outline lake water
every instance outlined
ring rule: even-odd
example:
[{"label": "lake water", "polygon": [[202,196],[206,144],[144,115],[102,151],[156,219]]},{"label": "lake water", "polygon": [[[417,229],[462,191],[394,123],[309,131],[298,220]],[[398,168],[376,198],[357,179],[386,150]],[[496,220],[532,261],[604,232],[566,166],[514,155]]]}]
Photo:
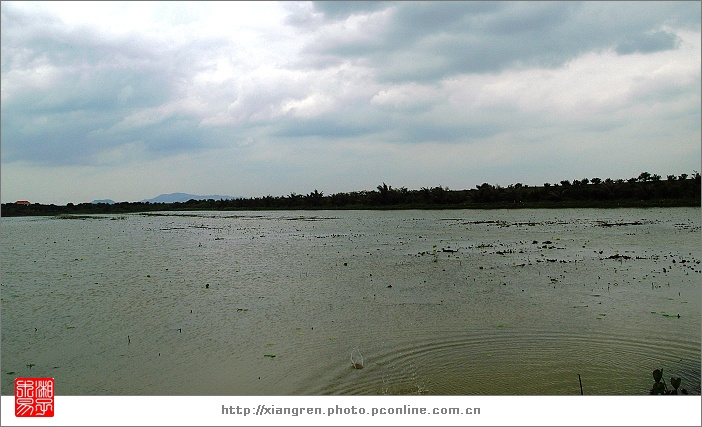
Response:
[{"label": "lake water", "polygon": [[15,376],[54,377],[58,395],[340,395],[363,394],[502,395],[579,395],[579,373],[585,395],[645,395],[652,388],[652,370],[662,367],[667,384],[671,376],[682,377],[682,388],[700,394],[701,213],[699,208],[656,209],[373,211],[178,212],[62,218],[2,218],[2,395],[12,395]]}]

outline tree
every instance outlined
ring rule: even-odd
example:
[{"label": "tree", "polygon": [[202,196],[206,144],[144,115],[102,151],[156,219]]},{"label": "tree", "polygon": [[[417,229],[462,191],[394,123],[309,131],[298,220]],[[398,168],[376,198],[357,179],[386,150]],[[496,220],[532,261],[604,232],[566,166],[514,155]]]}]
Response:
[{"label": "tree", "polygon": [[648,172],[643,172],[639,175],[638,180],[638,181],[643,182],[649,181],[651,178],[651,174]]},{"label": "tree", "polygon": [[316,188],[312,193],[308,194],[305,198],[306,198],[307,202],[314,206],[320,206],[322,203],[323,193],[318,191]]},{"label": "tree", "polygon": [[385,205],[389,204],[389,194],[392,189],[391,185],[390,187],[384,182],[383,181],[382,185],[378,185],[377,188],[380,194],[380,204]]},{"label": "tree", "polygon": [[483,183],[482,185],[476,187],[478,191],[477,197],[477,201],[482,202],[491,202],[496,200],[496,188],[487,183]]},{"label": "tree", "polygon": [[433,202],[438,204],[442,204],[446,202],[446,194],[448,190],[448,188],[444,189],[442,186],[438,186],[431,189],[431,197]]},{"label": "tree", "polygon": [[420,194],[421,194],[424,201],[426,202],[430,202],[431,200],[431,192],[430,188],[424,187],[423,186],[420,190]]},{"label": "tree", "polygon": [[597,185],[601,183],[602,181],[601,179],[597,177],[593,177],[591,180],[592,184],[593,184]]},{"label": "tree", "polygon": [[295,193],[296,192],[293,192],[288,196],[287,201],[287,205],[291,207],[298,206],[302,205],[303,196]]}]

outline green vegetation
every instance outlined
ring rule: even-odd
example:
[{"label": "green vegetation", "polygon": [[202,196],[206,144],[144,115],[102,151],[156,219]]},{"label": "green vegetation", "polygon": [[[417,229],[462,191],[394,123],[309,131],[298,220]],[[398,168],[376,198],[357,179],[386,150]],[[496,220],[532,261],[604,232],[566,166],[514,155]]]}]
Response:
[{"label": "green vegetation", "polygon": [[[681,378],[677,378],[671,377],[670,379],[673,390],[669,389],[663,379],[663,374],[662,369],[657,369],[653,371],[654,383],[650,392],[651,395],[677,395],[681,384]],[[686,395],[689,393],[685,388],[681,389],[681,394]]]},{"label": "green vegetation", "polygon": [[451,190],[441,186],[410,191],[406,187],[394,188],[384,183],[371,191],[359,191],[326,195],[316,189],[307,195],[271,196],[223,200],[191,200],[181,203],[122,202],[113,204],[99,203],[69,203],[65,206],[36,204],[24,205],[12,203],[2,204],[1,216],[66,215],[75,219],[76,215],[95,214],[112,214],[163,211],[222,210],[328,209],[502,209],[525,208],[588,208],[701,206],[700,174],[696,171],[691,178],[686,174],[670,175],[664,180],[660,175],[643,172],[638,176],[627,180],[617,179],[584,178],[571,181],[564,180],[557,184],[546,183],[542,186],[530,186],[517,183],[504,187],[484,183],[468,190]]}]

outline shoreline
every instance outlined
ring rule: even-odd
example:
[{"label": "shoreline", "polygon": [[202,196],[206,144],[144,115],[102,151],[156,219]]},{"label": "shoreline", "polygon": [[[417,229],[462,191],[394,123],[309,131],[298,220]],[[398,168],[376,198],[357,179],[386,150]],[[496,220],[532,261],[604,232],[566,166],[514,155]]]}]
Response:
[{"label": "shoreline", "polygon": [[244,207],[216,206],[194,206],[190,203],[124,203],[111,205],[103,204],[92,204],[88,207],[79,206],[62,206],[37,204],[28,206],[16,206],[12,204],[3,204],[0,213],[0,217],[42,216],[145,213],[171,211],[313,211],[356,210],[379,211],[420,210],[506,210],[537,209],[585,209],[660,208],[693,207],[702,208],[701,200],[673,199],[660,199],[658,200],[624,200],[602,201],[564,201],[556,202],[548,201],[509,203],[504,202],[448,204],[384,205],[371,206],[362,204],[341,206],[248,206]]},{"label": "shoreline", "polygon": [[237,211],[256,210],[260,211],[291,210],[402,210],[419,209],[426,210],[471,209],[488,210],[495,209],[634,208],[673,207],[702,207],[702,180],[698,172],[690,179],[684,173],[679,179],[672,175],[666,181],[650,178],[644,173],[638,178],[632,178],[626,181],[606,179],[563,181],[559,184],[545,184],[541,186],[529,186],[518,183],[505,187],[485,183],[472,189],[452,190],[441,186],[416,190],[410,190],[404,187],[394,188],[383,183],[374,190],[355,191],[328,195],[316,190],[305,195],[293,193],[286,196],[273,196],[227,199],[192,199],[183,202],[161,203],[144,202],[86,203],[60,205],[35,203],[26,200],[1,204],[0,216],[50,216],[66,214],[118,214],[163,211]]}]

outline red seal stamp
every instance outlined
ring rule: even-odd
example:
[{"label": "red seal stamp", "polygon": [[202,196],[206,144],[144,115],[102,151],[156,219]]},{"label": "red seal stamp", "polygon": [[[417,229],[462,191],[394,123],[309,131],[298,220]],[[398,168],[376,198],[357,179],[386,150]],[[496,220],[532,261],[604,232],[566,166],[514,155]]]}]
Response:
[{"label": "red seal stamp", "polygon": [[15,416],[20,417],[54,417],[54,378],[16,378],[14,383],[15,387]]}]

